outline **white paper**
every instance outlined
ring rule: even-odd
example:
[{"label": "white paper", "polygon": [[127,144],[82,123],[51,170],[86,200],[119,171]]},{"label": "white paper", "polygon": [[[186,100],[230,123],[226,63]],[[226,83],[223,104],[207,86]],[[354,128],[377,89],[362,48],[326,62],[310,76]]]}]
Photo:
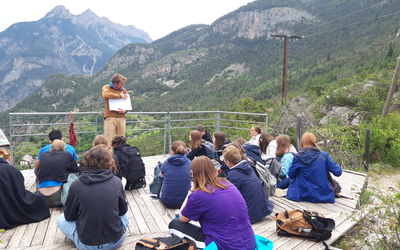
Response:
[{"label": "white paper", "polygon": [[127,95],[129,97],[126,99],[109,99],[109,106],[110,110],[118,110],[120,108],[124,110],[132,110],[132,107],[130,97],[131,96]]},{"label": "white paper", "polygon": [[0,146],[9,146],[10,144],[10,143],[6,137],[1,129],[0,130]]}]

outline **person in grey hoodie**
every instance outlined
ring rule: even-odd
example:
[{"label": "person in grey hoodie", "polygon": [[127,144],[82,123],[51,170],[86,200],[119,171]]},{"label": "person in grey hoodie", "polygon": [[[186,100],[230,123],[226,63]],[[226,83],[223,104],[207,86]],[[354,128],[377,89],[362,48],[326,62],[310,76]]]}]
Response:
[{"label": "person in grey hoodie", "polygon": [[125,193],[120,179],[114,175],[112,170],[117,168],[109,153],[106,149],[99,147],[94,147],[85,153],[83,164],[84,168],[80,177],[71,184],[65,206],[64,213],[58,217],[57,224],[60,230],[69,238],[73,241],[78,249],[116,249],[121,245],[125,238],[126,229],[129,223],[128,218],[126,214],[128,210]]},{"label": "person in grey hoodie", "polygon": [[268,215],[272,212],[274,206],[267,198],[264,192],[261,181],[257,177],[252,168],[248,164],[247,160],[243,159],[239,149],[232,145],[230,145],[224,149],[223,154],[224,160],[229,169],[226,173],[229,181],[235,185],[242,195],[247,205],[251,224],[254,223],[262,219]]}]

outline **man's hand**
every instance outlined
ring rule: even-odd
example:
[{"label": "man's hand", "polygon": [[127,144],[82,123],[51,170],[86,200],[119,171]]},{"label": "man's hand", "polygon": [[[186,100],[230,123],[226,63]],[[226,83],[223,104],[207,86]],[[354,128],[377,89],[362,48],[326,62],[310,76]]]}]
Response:
[{"label": "man's hand", "polygon": [[117,111],[116,109],[116,112],[121,113],[126,113],[126,111],[120,108],[119,107]]},{"label": "man's hand", "polygon": [[125,94],[121,93],[120,95],[122,99],[127,99],[128,98],[128,94]]}]

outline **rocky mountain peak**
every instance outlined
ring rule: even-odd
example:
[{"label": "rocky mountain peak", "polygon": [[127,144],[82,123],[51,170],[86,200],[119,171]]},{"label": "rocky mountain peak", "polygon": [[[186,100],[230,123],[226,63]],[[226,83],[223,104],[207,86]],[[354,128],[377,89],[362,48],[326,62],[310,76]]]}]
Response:
[{"label": "rocky mountain peak", "polygon": [[51,11],[46,14],[45,18],[52,18],[57,17],[61,18],[70,19],[74,18],[74,15],[71,14],[70,11],[63,6],[61,5],[57,5],[59,6],[54,7]]}]

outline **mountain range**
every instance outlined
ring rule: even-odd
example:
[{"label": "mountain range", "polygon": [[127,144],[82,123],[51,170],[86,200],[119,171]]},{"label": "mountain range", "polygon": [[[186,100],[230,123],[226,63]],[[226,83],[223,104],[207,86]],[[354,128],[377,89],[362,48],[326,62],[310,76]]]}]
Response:
[{"label": "mountain range", "polygon": [[92,76],[103,68],[107,61],[120,49],[129,43],[148,43],[153,41],[147,33],[132,26],[125,26],[114,23],[104,17],[100,18],[88,9],[80,15],[73,15],[63,6],[57,6],[38,21],[17,23],[12,25],[0,34],[0,96],[2,103],[0,110],[8,110],[40,87],[50,74],[58,73],[66,75],[81,74],[88,76]]},{"label": "mountain range", "polygon": [[[335,82],[358,73],[377,68],[386,57],[400,53],[400,43],[396,36],[400,21],[399,4],[398,0],[282,0],[259,0],[250,3],[216,20],[210,25],[190,25],[150,43],[143,37],[141,41],[127,44],[110,57],[103,67],[94,75],[93,57],[86,56],[78,59],[82,63],[75,66],[77,75],[69,75],[61,70],[47,73],[54,73],[42,84],[28,84],[36,78],[27,76],[22,84],[24,89],[38,89],[9,111],[38,112],[61,111],[102,111],[101,86],[109,82],[112,75],[117,72],[125,75],[128,79],[124,86],[131,92],[133,111],[209,110],[231,110],[240,98],[248,98],[263,102],[269,102],[272,107],[280,100],[282,85],[282,66],[284,43],[271,37],[276,35],[300,37],[302,39],[289,39],[288,48],[288,89],[289,95],[311,89],[321,94]],[[42,48],[43,53],[50,53],[46,58],[54,60],[59,58]],[[0,34],[2,38],[13,29],[14,25]],[[18,86],[13,82],[11,91],[18,93]],[[11,94],[3,89],[2,96]],[[54,14],[54,20],[63,20]],[[63,68],[73,68],[70,64]],[[82,71],[91,73],[82,75]],[[46,18],[39,21],[46,23]],[[0,67],[0,73],[5,71]],[[70,18],[68,24],[72,23]]]}]

